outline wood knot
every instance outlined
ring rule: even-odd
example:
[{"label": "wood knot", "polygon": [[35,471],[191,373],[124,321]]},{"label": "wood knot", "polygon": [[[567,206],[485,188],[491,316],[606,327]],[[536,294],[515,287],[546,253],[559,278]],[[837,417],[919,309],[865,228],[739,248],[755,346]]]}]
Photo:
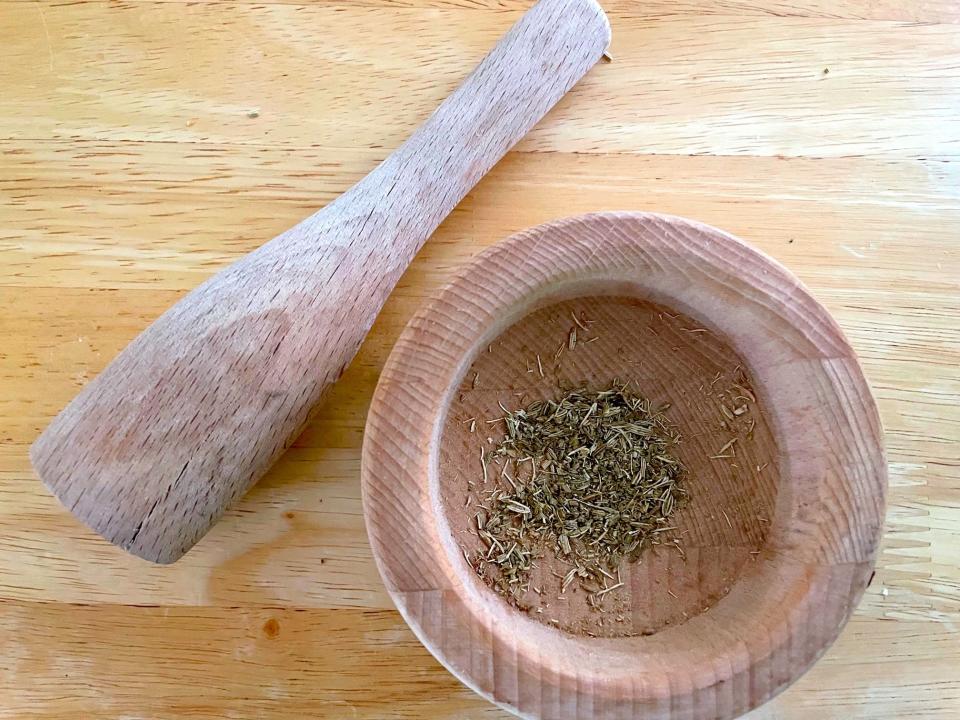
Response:
[{"label": "wood knot", "polygon": [[270,617],[263,626],[263,631],[266,637],[270,638],[274,638],[278,636],[280,631],[280,623],[275,619]]}]

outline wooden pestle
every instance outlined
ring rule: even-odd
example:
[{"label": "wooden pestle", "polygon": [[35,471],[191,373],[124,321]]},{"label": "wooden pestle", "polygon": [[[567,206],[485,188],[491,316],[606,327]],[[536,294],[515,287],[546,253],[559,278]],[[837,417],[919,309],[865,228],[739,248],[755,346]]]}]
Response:
[{"label": "wooden pestle", "polygon": [[351,361],[390,292],[422,244],[481,177],[600,59],[610,39],[607,18],[594,0],[541,0],[514,25],[469,77],[400,148],[337,200],[206,281],[178,302],[138,336],[55,418],[31,448],[31,459],[42,480],[72,513],[107,539],[139,557],[159,563],[172,563],[190,549],[232,504],[262,476],[305,425],[313,409]]}]

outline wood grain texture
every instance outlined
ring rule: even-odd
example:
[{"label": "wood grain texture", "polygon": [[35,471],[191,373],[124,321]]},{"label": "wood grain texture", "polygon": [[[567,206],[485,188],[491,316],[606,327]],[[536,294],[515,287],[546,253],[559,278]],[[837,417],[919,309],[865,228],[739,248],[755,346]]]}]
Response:
[{"label": "wood grain texture", "polygon": [[[587,717],[602,719],[728,720],[757,707],[797,679],[834,641],[869,583],[881,534],[888,476],[877,408],[852,350],[835,322],[784,267],[723,232],[688,220],[648,213],[595,213],[555,221],[516,234],[473,260],[415,315],[395,345],[373,397],[365,433],[361,478],[368,533],[385,586],[416,634],[450,671],[489,700],[525,718],[559,720]],[[627,636],[591,637],[582,629],[593,617],[572,598],[556,617],[564,632],[510,606],[479,579],[463,557],[460,537],[469,524],[458,521],[469,476],[482,488],[484,477],[476,473],[482,439],[464,437],[460,398],[477,421],[497,416],[500,406],[516,408],[513,391],[556,398],[555,383],[607,387],[619,377],[658,403],[673,403],[667,415],[687,441],[677,452],[688,471],[689,504],[672,518],[688,555],[622,565],[625,588],[619,593]],[[554,368],[550,351],[567,340],[548,319],[556,308],[568,317],[572,303],[596,320],[597,345],[568,351]],[[753,387],[757,403],[743,406],[757,432],[748,432],[717,406],[737,381]],[[543,352],[548,365],[543,383],[526,370],[522,352]],[[737,441],[736,467],[716,460],[733,436]],[[656,304],[656,309],[613,307],[611,297]],[[467,373],[483,367],[484,379],[470,378],[471,394],[462,386]],[[675,591],[673,604],[656,598],[662,584]],[[678,314],[671,325],[658,317],[667,311]]]},{"label": "wood grain texture", "polygon": [[342,375],[399,278],[423,243],[480,178],[597,62],[609,43],[609,22],[593,0],[541,0],[519,20],[459,88],[398,149],[344,195],[200,285],[151,324],[72,400],[33,444],[30,457],[40,477],[72,513],[111,542],[142,558],[165,564],[178,560],[269,468],[302,429],[327,390]]},{"label": "wood grain texture", "polygon": [[[509,15],[454,7],[394,9],[391,34],[380,32],[380,8],[368,6],[196,4],[185,13],[181,3],[91,3],[49,7],[42,16],[58,42],[48,45],[36,4],[16,3],[5,21],[11,62],[0,69],[0,83],[12,91],[6,102],[17,111],[0,121],[2,135],[17,138],[196,141],[293,147],[394,148],[460,81],[498,37]],[[772,18],[740,14],[698,14],[689,7],[687,13],[648,15],[625,12],[611,43],[616,61],[582,85],[579,103],[592,106],[589,114],[568,103],[557,109],[554,124],[537,127],[517,148],[544,152],[698,154],[929,157],[958,153],[958,118],[951,112],[958,41],[953,24],[897,22],[811,17]],[[40,76],[56,84],[56,104],[34,80]],[[107,46],[97,41],[106,18],[115,40]],[[408,37],[437,37],[434,47],[419,43],[407,51]],[[388,118],[370,110],[390,106]],[[417,93],[396,93],[398,84]]]},{"label": "wood grain texture", "polygon": [[[749,716],[753,720],[887,720],[892,717],[952,720],[960,714],[960,542],[958,329],[960,197],[955,144],[898,136],[894,125],[956,122],[957,84],[939,69],[959,64],[955,2],[777,0],[610,2],[615,62],[595,68],[456,208],[401,279],[355,360],[296,444],[191,554],[170,567],[152,567],[117,550],[80,525],[36,482],[25,451],[41,429],[125,345],[187,290],[344,192],[387,156],[474,65],[527,3],[426,0],[290,3],[156,3],[0,2],[0,496],[0,639],[9,662],[0,663],[0,718],[86,717],[503,719],[508,716],[461,685],[422,647],[395,612],[376,572],[360,514],[359,457],[364,418],[378,373],[400,330],[423,300],[479,250],[521,229],[562,216],[604,209],[648,209],[693,217],[733,232],[789,266],[833,313],[856,349],[878,401],[888,447],[891,487],[877,574],[840,639],[800,682]],[[819,119],[820,138],[785,120],[787,111]],[[868,104],[846,93],[875,84],[887,90]],[[257,633],[273,617],[281,628],[270,645]],[[394,110],[378,122],[368,121],[371,102]],[[611,75],[619,87],[636,77],[627,94],[606,88]],[[689,153],[692,118],[702,154]],[[861,140],[870,132],[878,139],[868,155]],[[644,90],[653,78],[661,90],[654,98]],[[676,117],[668,99],[690,110]],[[859,57],[854,76],[843,69]]]}]

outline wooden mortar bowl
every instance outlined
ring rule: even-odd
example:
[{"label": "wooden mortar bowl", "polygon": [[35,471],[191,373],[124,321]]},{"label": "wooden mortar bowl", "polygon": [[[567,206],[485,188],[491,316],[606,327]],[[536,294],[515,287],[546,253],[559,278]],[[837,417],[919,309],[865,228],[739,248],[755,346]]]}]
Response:
[{"label": "wooden mortar bowl", "polygon": [[[784,267],[730,235],[690,220],[644,213],[602,213],[569,218],[521,232],[482,253],[413,318],[386,364],[370,410],[363,452],[362,484],[368,532],[382,577],[398,608],[424,645],[456,676],[487,699],[521,716],[533,718],[731,718],[754,708],[796,680],[835,640],[870,580],[883,522],[886,469],[878,411],[853,351],[831,316]],[[609,612],[592,614],[575,591],[561,602],[555,588],[540,601],[542,613],[517,611],[478,578],[463,556],[480,546],[469,525],[477,508],[468,506],[468,481],[483,490],[479,448],[503,433],[498,401],[512,410],[567,387],[607,385],[628,380],[652,401],[672,403],[667,415],[685,437],[676,452],[686,468],[689,500],[672,518],[683,552],[662,545],[622,568],[623,582]],[[560,583],[548,571],[563,568],[545,558],[539,584]],[[587,327],[570,350],[573,312]],[[491,464],[490,489],[498,470]]]}]

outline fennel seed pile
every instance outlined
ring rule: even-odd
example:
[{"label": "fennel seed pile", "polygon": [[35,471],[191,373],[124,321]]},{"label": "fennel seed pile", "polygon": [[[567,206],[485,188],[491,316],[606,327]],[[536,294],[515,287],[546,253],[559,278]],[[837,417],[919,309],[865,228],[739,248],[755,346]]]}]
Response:
[{"label": "fennel seed pile", "polygon": [[480,461],[485,479],[495,479],[498,488],[486,493],[474,520],[485,550],[467,559],[481,578],[515,605],[523,607],[522,597],[530,588],[531,568],[548,551],[569,568],[562,576],[555,572],[560,596],[574,583],[587,593],[587,603],[599,610],[606,594],[621,587],[619,568],[624,559],[634,562],[645,548],[660,543],[669,526],[669,517],[685,495],[680,483],[684,469],[671,452],[681,438],[662,413],[669,407],[655,408],[648,399],[629,393],[625,385],[616,384],[600,393],[580,389],[554,401],[537,401],[520,410],[506,410],[500,421],[506,425],[503,439],[492,449],[481,448]]}]

